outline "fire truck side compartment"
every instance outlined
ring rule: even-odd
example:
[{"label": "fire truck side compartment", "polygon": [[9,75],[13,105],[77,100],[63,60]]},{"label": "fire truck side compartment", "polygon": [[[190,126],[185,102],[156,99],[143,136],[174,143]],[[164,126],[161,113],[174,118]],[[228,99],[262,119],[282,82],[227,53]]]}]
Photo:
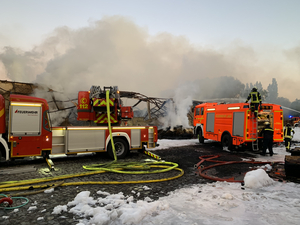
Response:
[{"label": "fire truck side compartment", "polygon": [[52,128],[52,154],[65,154],[65,137],[66,129],[60,128]]},{"label": "fire truck side compartment", "polygon": [[99,130],[95,129],[87,130],[83,130],[77,129],[79,130],[68,129],[66,139],[67,137],[66,144],[67,142],[66,148],[66,152],[82,152],[87,151],[104,150],[105,148],[105,130]]},{"label": "fire truck side compartment", "polygon": [[214,132],[215,117],[215,113],[207,113],[206,129],[206,132]]},{"label": "fire truck side compartment", "polygon": [[15,136],[37,136],[41,135],[41,123],[42,119],[41,118],[42,114],[41,111],[41,106],[25,106],[13,105],[11,106],[10,125],[10,133]]},{"label": "fire truck side compartment", "polygon": [[243,137],[244,135],[244,125],[245,113],[243,112],[234,112],[233,115],[233,130],[232,132],[233,136],[238,136]]},{"label": "fire truck side compartment", "polygon": [[131,132],[131,148],[140,148],[141,146],[141,130],[139,129],[132,129]]}]

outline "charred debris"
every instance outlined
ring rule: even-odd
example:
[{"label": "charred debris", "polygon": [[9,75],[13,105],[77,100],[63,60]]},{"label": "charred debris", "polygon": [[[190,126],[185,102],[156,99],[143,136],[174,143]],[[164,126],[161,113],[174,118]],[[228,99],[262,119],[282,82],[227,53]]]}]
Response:
[{"label": "charred debris", "polygon": [[[192,138],[192,128],[185,129],[181,126],[162,128],[162,124],[159,119],[167,116],[168,112],[167,103],[174,100],[171,98],[160,98],[150,97],[136,92],[124,91],[120,91],[120,96],[121,100],[130,99],[137,102],[132,105],[134,112],[134,117],[126,123],[129,126],[141,126],[150,125],[157,126],[159,129],[158,133],[160,138],[180,139],[185,138]],[[89,125],[81,123],[87,123],[82,121],[77,121],[77,112],[76,105],[77,99],[69,99],[62,94],[49,87],[39,84],[0,80],[0,93],[5,98],[6,104],[6,109],[8,109],[9,95],[12,94],[28,95],[45,98],[48,102],[50,110],[50,116],[54,117],[55,114],[63,113],[64,120],[56,125],[63,126],[68,126]],[[190,125],[192,126],[193,117],[192,106],[187,115]],[[145,108],[141,111],[137,106],[141,106]],[[194,105],[201,103],[196,101],[195,101]]]}]

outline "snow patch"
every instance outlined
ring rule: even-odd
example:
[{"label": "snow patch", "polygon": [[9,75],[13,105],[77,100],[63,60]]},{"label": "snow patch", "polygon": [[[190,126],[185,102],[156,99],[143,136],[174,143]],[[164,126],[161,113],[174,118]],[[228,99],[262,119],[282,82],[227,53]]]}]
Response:
[{"label": "snow patch", "polygon": [[268,175],[265,170],[261,169],[256,169],[258,170],[255,170],[247,172],[244,178],[245,187],[250,188],[259,188],[273,184],[274,182]]}]

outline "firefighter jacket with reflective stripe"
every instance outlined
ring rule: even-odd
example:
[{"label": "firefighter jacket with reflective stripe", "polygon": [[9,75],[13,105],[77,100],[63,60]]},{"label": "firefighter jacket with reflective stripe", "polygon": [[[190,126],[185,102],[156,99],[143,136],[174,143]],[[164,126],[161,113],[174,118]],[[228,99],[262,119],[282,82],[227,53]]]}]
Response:
[{"label": "firefighter jacket with reflective stripe", "polygon": [[284,131],[284,138],[292,138],[291,134],[292,132],[295,133],[293,129],[290,127],[286,127]]},{"label": "firefighter jacket with reflective stripe", "polygon": [[264,139],[270,139],[274,140],[273,139],[274,130],[269,126],[266,127],[262,129],[264,130],[261,131],[261,135],[262,135]]},{"label": "firefighter jacket with reflective stripe", "polygon": [[247,100],[245,101],[248,102],[251,98],[251,103],[261,103],[261,96],[259,92],[251,92],[248,96]]}]

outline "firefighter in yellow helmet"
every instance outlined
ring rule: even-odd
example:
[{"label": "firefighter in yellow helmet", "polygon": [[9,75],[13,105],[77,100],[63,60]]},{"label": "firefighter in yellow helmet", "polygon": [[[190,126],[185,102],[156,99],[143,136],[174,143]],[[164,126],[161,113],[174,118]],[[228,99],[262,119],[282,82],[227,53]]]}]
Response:
[{"label": "firefighter in yellow helmet", "polygon": [[288,123],[287,122],[286,127],[284,130],[284,136],[286,151],[288,152],[290,151],[290,147],[292,138],[292,131],[294,135],[294,133],[295,133],[290,124]]},{"label": "firefighter in yellow helmet", "polygon": [[251,98],[250,108],[251,106],[251,111],[254,112],[254,115],[256,119],[258,112],[258,108],[260,104],[260,107],[262,102],[261,100],[261,96],[256,87],[253,87],[252,91],[249,94],[245,103],[249,103],[248,102]]},{"label": "firefighter in yellow helmet", "polygon": [[270,156],[273,156],[273,148],[272,150],[273,144],[273,138],[274,130],[270,127],[270,123],[269,122],[265,122],[264,124],[265,126],[262,130],[260,134],[260,136],[263,136],[263,149],[261,155],[263,155],[263,157],[266,153],[266,149],[268,148]]}]

